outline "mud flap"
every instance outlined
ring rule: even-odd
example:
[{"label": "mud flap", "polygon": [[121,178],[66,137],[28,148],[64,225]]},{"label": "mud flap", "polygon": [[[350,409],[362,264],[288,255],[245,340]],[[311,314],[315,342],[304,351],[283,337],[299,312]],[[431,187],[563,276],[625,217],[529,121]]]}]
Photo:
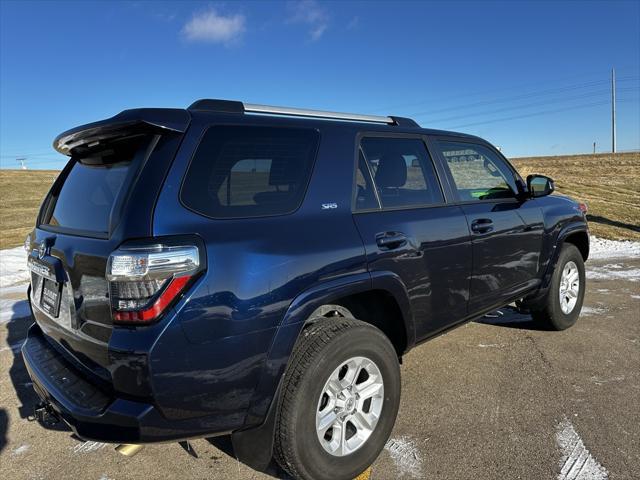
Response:
[{"label": "mud flap", "polygon": [[260,472],[273,474],[281,471],[279,465],[273,460],[273,450],[276,416],[280,390],[280,384],[273,398],[264,422],[260,426],[244,430],[233,432],[231,438],[234,454],[239,461]]}]

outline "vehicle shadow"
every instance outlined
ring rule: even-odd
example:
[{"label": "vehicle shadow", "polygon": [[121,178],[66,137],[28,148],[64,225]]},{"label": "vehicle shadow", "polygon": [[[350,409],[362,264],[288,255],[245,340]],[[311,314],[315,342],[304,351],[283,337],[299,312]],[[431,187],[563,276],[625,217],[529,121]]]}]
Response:
[{"label": "vehicle shadow", "polygon": [[595,215],[588,214],[586,219],[590,222],[598,223],[611,226],[630,230],[636,232],[640,232],[640,226],[615,220],[612,220],[606,217]]},{"label": "vehicle shadow", "polygon": [[[6,325],[7,329],[6,346],[10,348],[13,355],[13,363],[9,370],[9,375],[18,400],[17,410],[21,419],[28,420],[33,419],[34,406],[41,401],[34,390],[21,353],[21,347],[27,335],[27,332],[32,323],[31,317],[24,317],[24,306],[19,303],[14,304],[12,316]],[[63,421],[53,425],[40,423],[42,426],[50,430],[63,431],[72,431]]]},{"label": "vehicle shadow", "polygon": [[0,455],[7,444],[8,421],[8,417],[7,412],[4,408],[0,408]]},{"label": "vehicle shadow", "polygon": [[549,329],[538,322],[528,313],[521,311],[513,305],[508,305],[486,315],[474,321],[477,323],[511,328],[544,331]]},{"label": "vehicle shadow", "polygon": [[[205,438],[209,443],[216,448],[233,459],[237,460],[237,456],[235,454],[230,435],[225,436],[211,437]],[[294,479],[290,476],[273,461],[269,468],[264,473],[269,476],[280,480],[292,480]]]}]

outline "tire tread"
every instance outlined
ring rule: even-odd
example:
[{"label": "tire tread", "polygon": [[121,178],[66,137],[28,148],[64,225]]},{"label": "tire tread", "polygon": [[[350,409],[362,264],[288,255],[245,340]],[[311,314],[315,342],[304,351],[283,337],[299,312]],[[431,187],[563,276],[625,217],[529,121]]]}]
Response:
[{"label": "tire tread", "polygon": [[336,336],[355,328],[367,328],[383,336],[382,332],[370,325],[352,318],[337,317],[335,318],[324,318],[313,323],[302,332],[299,340],[289,360],[289,364],[285,372],[279,402],[274,441],[274,456],[279,465],[294,478],[304,478],[303,473],[296,466],[295,454],[292,450],[292,443],[285,440],[293,437],[292,426],[286,419],[291,418],[295,407],[296,391],[306,371],[315,363],[315,359]]},{"label": "tire tread", "polygon": [[[581,271],[584,272],[584,264],[582,259],[582,255],[576,246],[567,242],[562,247],[549,289],[544,303],[541,307],[531,311],[532,318],[539,324],[551,329],[559,331],[566,329],[573,325],[579,316],[579,312],[575,314],[572,321],[567,322],[565,316],[559,309],[556,298],[557,294],[557,284],[559,281],[559,276],[566,262],[565,259],[573,258]],[[581,297],[575,308],[577,310],[581,309],[585,291],[584,274],[581,279],[582,284],[581,288],[582,290]],[[570,315],[574,315],[573,311]]]}]

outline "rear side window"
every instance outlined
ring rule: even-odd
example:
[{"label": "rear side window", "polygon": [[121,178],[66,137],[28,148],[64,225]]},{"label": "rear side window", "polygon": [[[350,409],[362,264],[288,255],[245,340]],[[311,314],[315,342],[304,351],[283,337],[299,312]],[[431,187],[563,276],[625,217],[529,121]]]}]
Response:
[{"label": "rear side window", "polygon": [[459,198],[463,201],[473,201],[514,198],[516,190],[514,174],[500,157],[484,146],[467,143],[439,142],[439,146],[456,187]]},{"label": "rear side window", "polygon": [[208,129],[198,147],[185,177],[181,192],[182,202],[188,207],[201,214],[214,218],[254,217],[290,213],[297,209],[302,202],[311,172],[318,145],[319,135],[315,130],[305,129],[250,126],[215,126]]},{"label": "rear side window", "polygon": [[43,223],[54,227],[105,234],[109,232],[112,215],[120,199],[124,196],[136,173],[151,139],[149,135],[137,135],[110,141],[95,151],[86,151],[81,155],[73,157],[75,162],[64,181],[59,192],[52,192],[50,215],[44,218]]},{"label": "rear side window", "polygon": [[369,167],[383,208],[419,206],[426,206],[445,202],[438,182],[433,164],[424,144],[421,139],[413,138],[364,137],[361,142],[361,151]]}]

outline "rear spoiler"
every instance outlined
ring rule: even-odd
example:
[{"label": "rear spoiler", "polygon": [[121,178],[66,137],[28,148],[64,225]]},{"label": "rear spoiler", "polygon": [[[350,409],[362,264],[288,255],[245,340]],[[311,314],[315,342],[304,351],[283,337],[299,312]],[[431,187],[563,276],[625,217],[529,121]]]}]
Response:
[{"label": "rear spoiler", "polygon": [[92,148],[107,140],[135,133],[171,132],[178,133],[185,132],[190,122],[191,117],[188,111],[183,109],[153,108],[136,109],[126,110],[110,118],[76,127],[62,133],[55,138],[52,146],[60,153],[70,156],[77,152],[78,148]]}]

